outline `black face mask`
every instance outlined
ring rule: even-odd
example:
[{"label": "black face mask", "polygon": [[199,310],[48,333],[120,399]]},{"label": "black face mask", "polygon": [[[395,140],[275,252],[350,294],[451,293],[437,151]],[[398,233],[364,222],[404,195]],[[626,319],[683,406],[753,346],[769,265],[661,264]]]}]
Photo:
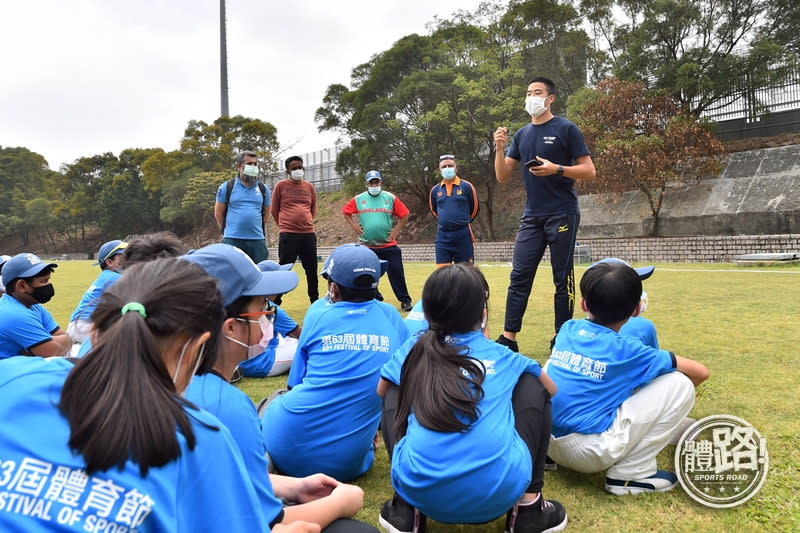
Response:
[{"label": "black face mask", "polygon": [[46,285],[33,288],[32,296],[38,303],[43,304],[49,302],[55,294],[54,286],[51,283]]}]

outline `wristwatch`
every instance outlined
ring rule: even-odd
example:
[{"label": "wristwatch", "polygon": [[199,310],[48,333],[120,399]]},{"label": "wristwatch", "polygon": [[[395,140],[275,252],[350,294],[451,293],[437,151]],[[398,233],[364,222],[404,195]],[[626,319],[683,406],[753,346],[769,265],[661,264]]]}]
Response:
[{"label": "wristwatch", "polygon": [[564,167],[561,165],[559,165],[557,170],[556,173],[557,175],[562,176],[564,175]]}]

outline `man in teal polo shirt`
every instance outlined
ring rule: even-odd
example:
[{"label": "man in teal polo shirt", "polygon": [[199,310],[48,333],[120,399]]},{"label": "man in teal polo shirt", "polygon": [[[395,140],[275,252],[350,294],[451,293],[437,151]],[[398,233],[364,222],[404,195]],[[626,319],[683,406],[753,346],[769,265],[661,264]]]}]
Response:
[{"label": "man in teal polo shirt", "polygon": [[[402,251],[397,245],[396,237],[399,235],[407,221],[409,210],[396,196],[382,189],[382,177],[378,170],[370,170],[366,175],[367,190],[353,198],[341,210],[347,222],[359,237],[359,242],[365,245],[375,252],[379,259],[388,261],[387,273],[392,289],[401,305],[401,309],[407,312],[412,309],[411,298],[408,293],[402,260]],[[353,219],[352,215],[358,215],[358,223]],[[393,225],[396,217],[397,224]]]}]

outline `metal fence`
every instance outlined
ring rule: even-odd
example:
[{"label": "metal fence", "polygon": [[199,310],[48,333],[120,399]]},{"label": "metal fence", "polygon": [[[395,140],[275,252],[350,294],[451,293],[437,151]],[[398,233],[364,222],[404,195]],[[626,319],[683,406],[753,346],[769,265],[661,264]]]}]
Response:
[{"label": "metal fence", "polygon": [[746,88],[746,79],[742,83],[743,88],[735,95],[722,102],[723,105],[702,114],[715,122],[721,122],[729,120],[744,119],[747,123],[760,121],[764,111],[756,102],[761,102],[767,109],[768,114],[792,110],[800,108],[800,70],[794,68],[782,83],[772,87],[756,88]]}]

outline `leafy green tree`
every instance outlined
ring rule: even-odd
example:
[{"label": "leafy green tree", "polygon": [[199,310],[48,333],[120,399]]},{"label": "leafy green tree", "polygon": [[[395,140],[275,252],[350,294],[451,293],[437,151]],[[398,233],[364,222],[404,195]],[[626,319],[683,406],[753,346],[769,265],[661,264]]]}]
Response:
[{"label": "leafy green tree", "polygon": [[[745,96],[753,89],[770,86],[784,79],[791,65],[791,54],[766,28],[769,22],[765,16],[774,0],[581,0],[579,5],[591,26],[596,51],[592,63],[593,79],[597,81],[609,75],[622,79],[640,80],[649,88],[666,90],[680,105],[682,109],[697,116],[706,111],[712,111]],[[762,104],[755,100],[757,108]]]},{"label": "leafy green tree", "polygon": [[57,177],[57,187],[61,195],[60,202],[54,207],[55,215],[59,218],[65,237],[79,239],[85,245],[87,229],[99,226],[100,220],[100,198],[104,187],[109,180],[110,175],[119,168],[119,159],[112,153],[106,153],[81,158],[70,164],[63,165],[61,173]]},{"label": "leafy green tree", "polygon": [[191,120],[188,124],[181,142],[181,151],[188,155],[193,166],[202,171],[219,171],[231,169],[234,164],[234,158],[237,153],[246,150],[258,153],[262,174],[267,174],[278,169],[278,163],[275,159],[279,146],[277,139],[277,129],[268,122],[238,115],[233,117],[222,116],[209,125],[203,121]]},{"label": "leafy green tree", "polygon": [[[526,70],[552,75],[566,86],[577,86],[583,81],[584,66],[571,54],[553,54],[563,45],[569,44],[576,51],[588,41],[584,34],[581,41],[580,21],[575,10],[552,1],[535,0],[527,2],[513,2],[507,8],[498,3],[484,3],[474,12],[461,11],[447,19],[437,19],[431,25],[431,35],[409,35],[396,42],[393,47],[372,57],[370,61],[354,68],[351,77],[352,89],[340,84],[330,85],[315,116],[321,131],[336,130],[350,138],[350,146],[337,157],[337,171],[354,181],[370,168],[380,168],[388,187],[413,194],[424,201],[437,178],[438,155],[454,152],[460,168],[459,175],[475,183],[481,198],[481,214],[478,220],[478,234],[489,239],[495,238],[493,207],[497,184],[494,174],[494,154],[493,131],[500,124],[518,128],[528,121],[523,104],[529,75]],[[550,16],[558,20],[542,31]],[[535,21],[527,20],[535,11],[538,17]],[[542,26],[534,32],[537,20]]]},{"label": "leafy green tree", "polygon": [[55,246],[55,240],[58,233],[57,228],[57,220],[53,213],[52,203],[47,199],[43,197],[39,197],[28,201],[24,204],[25,216],[20,228],[26,237],[24,238],[26,245],[29,239],[29,235],[32,234],[36,236],[41,247],[44,249]]},{"label": "leafy green tree", "polygon": [[800,11],[800,3],[796,0],[771,0],[768,4],[767,11],[764,17],[765,21],[765,25],[761,30],[761,36],[766,37],[785,47],[787,51],[796,55],[800,55]]},{"label": "leafy green tree", "polygon": [[[30,202],[40,199],[46,202],[53,202],[58,196],[58,191],[54,185],[58,174],[50,169],[44,157],[23,147],[0,147],[0,189],[3,193],[0,197],[0,238],[20,234],[27,245],[34,229],[29,225],[30,219],[27,206]],[[32,206],[43,205],[39,201]]]},{"label": "leafy green tree", "polygon": [[186,189],[181,202],[182,208],[188,211],[193,222],[197,226],[204,225],[209,219],[213,219],[215,194],[218,187],[221,183],[231,178],[231,172],[219,171],[221,172],[201,172],[193,176],[188,179]]},{"label": "leafy green tree", "polygon": [[646,197],[650,207],[652,221],[651,230],[654,235],[658,233],[658,218],[667,184],[673,182],[690,182],[720,173],[721,165],[718,157],[724,153],[724,147],[713,135],[710,129],[695,117],[682,110],[679,103],[665,91],[645,90],[643,83],[611,79],[600,82],[595,90],[587,89],[578,92],[569,102],[570,115],[580,127],[592,152],[598,175],[589,186],[602,193],[617,193],[639,189]]}]

